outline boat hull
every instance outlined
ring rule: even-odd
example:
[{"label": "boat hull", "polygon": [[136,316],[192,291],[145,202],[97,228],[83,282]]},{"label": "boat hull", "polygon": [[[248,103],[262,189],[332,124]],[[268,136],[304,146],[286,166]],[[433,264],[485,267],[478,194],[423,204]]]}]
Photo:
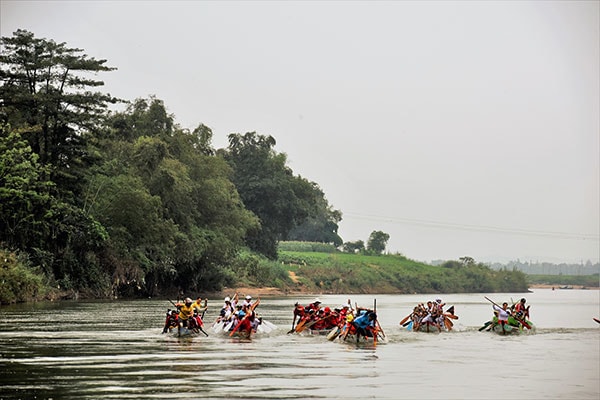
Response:
[{"label": "boat hull", "polygon": [[495,333],[501,335],[512,335],[529,334],[535,332],[535,328],[532,323],[528,320],[528,325],[532,328],[528,329],[520,325],[521,326],[516,326],[508,324],[503,325],[499,324],[493,324],[490,330]]}]

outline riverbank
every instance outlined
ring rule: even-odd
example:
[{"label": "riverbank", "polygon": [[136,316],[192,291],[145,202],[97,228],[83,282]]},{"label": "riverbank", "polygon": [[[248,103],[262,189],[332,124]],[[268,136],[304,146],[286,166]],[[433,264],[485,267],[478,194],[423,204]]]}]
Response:
[{"label": "riverbank", "polygon": [[581,285],[563,285],[537,284],[533,284],[528,287],[531,289],[537,289],[541,288],[545,289],[564,290],[570,289],[583,290],[600,290],[600,287],[593,287]]},{"label": "riverbank", "polygon": [[[274,287],[255,287],[241,286],[234,288],[227,288],[215,294],[215,297],[221,297],[230,296],[237,292],[241,296],[250,295],[254,297],[265,296],[277,296],[300,295],[319,295],[328,294],[330,293],[308,291],[304,290],[284,290]],[[600,290],[600,287],[588,287],[581,285],[570,285],[561,287],[556,285],[538,284],[531,284],[528,289],[546,289],[565,290],[569,289],[578,290]]]}]

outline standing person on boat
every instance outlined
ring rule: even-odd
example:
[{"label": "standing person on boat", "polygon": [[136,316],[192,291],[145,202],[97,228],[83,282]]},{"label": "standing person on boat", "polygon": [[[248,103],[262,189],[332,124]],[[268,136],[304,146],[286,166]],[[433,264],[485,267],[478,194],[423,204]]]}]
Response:
[{"label": "standing person on boat", "polygon": [[189,321],[193,316],[194,312],[193,301],[189,297],[185,299],[184,304],[180,304],[178,307],[179,311],[179,327],[187,327]]},{"label": "standing person on boat", "polygon": [[509,316],[511,315],[510,310],[508,310],[508,303],[504,302],[501,307],[500,307],[495,304],[493,304],[493,309],[497,312],[497,316],[498,324],[500,324],[502,329],[502,334],[505,334],[505,325],[507,324]]}]

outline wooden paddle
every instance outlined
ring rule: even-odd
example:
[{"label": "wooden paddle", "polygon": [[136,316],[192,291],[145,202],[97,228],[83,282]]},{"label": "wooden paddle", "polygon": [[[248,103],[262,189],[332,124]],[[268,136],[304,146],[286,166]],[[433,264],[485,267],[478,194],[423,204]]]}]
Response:
[{"label": "wooden paddle", "polygon": [[413,314],[414,313],[412,313],[408,315],[399,322],[400,325],[404,326],[406,325],[404,325]]},{"label": "wooden paddle", "polygon": [[303,331],[301,330],[304,330],[304,325],[306,325],[309,320],[307,319],[302,319],[302,320],[298,322],[294,331],[299,333]]},{"label": "wooden paddle", "polygon": [[329,341],[333,341],[335,339],[340,335],[341,331],[340,327],[336,326],[328,333],[327,338]]},{"label": "wooden paddle", "polygon": [[480,331],[480,332],[487,328],[488,328],[488,326],[492,324],[492,321],[487,321],[487,323],[486,321],[482,327],[477,330]]},{"label": "wooden paddle", "polygon": [[242,322],[251,314],[247,313],[238,323],[234,329],[230,332],[229,336],[231,337],[239,328],[242,324]]},{"label": "wooden paddle", "polygon": [[443,321],[445,326],[448,331],[452,330],[453,325],[452,321],[446,318],[444,318]]}]

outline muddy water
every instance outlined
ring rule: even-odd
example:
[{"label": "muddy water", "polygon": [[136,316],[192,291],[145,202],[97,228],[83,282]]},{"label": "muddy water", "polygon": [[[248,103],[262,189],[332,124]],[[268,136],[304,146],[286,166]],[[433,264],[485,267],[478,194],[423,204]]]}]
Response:
[{"label": "muddy water", "polygon": [[[504,337],[477,329],[491,317],[491,307],[481,294],[457,294],[441,296],[448,305],[454,304],[457,316],[454,332],[438,334],[406,332],[397,323],[409,313],[415,303],[428,300],[426,295],[405,295],[351,296],[352,303],[372,307],[375,297],[378,315],[388,341],[374,347],[328,341],[322,336],[289,334],[294,302],[309,303],[313,297],[264,297],[258,310],[264,318],[279,327],[272,332],[245,341],[213,333],[209,326],[220,308],[220,298],[209,302],[210,308],[205,317],[207,336],[181,339],[161,334],[165,311],[171,305],[165,300],[94,302],[64,302],[0,307],[0,399],[63,398],[94,399],[241,398],[246,399],[329,398],[418,399],[598,399],[600,394],[600,326],[591,317],[600,317],[600,292],[589,290],[563,290],[535,289],[526,296],[531,308],[531,319],[537,326],[536,334]],[[319,296],[325,305],[337,307],[349,296]],[[522,294],[487,294],[495,302],[517,300]]]}]

